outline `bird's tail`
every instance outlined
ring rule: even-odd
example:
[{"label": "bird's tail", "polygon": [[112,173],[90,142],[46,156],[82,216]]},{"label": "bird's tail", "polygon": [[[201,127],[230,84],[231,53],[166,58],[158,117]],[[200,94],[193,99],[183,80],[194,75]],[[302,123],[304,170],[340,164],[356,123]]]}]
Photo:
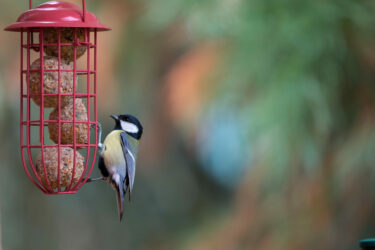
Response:
[{"label": "bird's tail", "polygon": [[124,194],[122,185],[116,185],[115,190],[116,188],[116,194],[117,204],[119,220],[121,221],[121,220],[123,216],[123,208],[124,198]]}]

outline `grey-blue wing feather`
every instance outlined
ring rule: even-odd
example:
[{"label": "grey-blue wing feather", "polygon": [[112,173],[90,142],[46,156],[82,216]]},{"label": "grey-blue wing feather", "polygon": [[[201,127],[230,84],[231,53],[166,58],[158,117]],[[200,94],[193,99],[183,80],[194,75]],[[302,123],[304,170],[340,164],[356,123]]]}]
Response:
[{"label": "grey-blue wing feather", "polygon": [[135,175],[136,161],[136,154],[132,149],[132,148],[129,143],[128,138],[128,136],[125,132],[120,134],[121,136],[121,142],[126,164],[127,176],[128,179],[125,182],[124,188],[126,191],[129,185],[130,191],[130,196],[132,191],[134,182]]}]

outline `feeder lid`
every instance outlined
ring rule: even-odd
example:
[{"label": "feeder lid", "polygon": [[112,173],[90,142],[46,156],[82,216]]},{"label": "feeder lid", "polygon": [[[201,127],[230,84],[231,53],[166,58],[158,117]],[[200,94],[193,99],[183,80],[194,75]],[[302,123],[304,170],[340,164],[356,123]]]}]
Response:
[{"label": "feeder lid", "polygon": [[93,29],[95,28],[99,31],[103,31],[110,30],[110,28],[101,24],[97,18],[94,14],[86,10],[85,15],[85,22],[83,19],[83,10],[74,4],[65,2],[55,1],[50,1],[45,3],[44,3],[33,9],[28,10],[21,14],[17,20],[17,22],[6,27],[5,30],[8,31],[21,31],[22,28],[51,27],[66,27],[89,28]]}]

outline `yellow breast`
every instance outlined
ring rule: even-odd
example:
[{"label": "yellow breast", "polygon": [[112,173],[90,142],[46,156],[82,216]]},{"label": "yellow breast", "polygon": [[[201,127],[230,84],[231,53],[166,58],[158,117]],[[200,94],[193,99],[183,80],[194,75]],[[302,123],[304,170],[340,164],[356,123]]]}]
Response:
[{"label": "yellow breast", "polygon": [[121,130],[115,130],[108,134],[104,141],[105,149],[102,153],[102,157],[104,158],[105,165],[109,168],[116,167],[125,166],[125,160],[122,148],[120,137],[120,133],[125,132]]}]

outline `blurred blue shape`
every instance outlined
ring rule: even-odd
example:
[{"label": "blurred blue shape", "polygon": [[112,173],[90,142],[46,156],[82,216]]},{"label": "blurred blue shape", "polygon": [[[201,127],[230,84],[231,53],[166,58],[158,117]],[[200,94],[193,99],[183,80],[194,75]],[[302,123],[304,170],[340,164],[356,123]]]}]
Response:
[{"label": "blurred blue shape", "polygon": [[200,120],[197,143],[198,157],[205,172],[219,184],[230,189],[235,188],[240,181],[247,167],[250,163],[251,155],[250,150],[250,140],[246,133],[246,129],[244,124],[241,119],[237,114],[235,107],[229,107],[222,105],[214,105]]}]

